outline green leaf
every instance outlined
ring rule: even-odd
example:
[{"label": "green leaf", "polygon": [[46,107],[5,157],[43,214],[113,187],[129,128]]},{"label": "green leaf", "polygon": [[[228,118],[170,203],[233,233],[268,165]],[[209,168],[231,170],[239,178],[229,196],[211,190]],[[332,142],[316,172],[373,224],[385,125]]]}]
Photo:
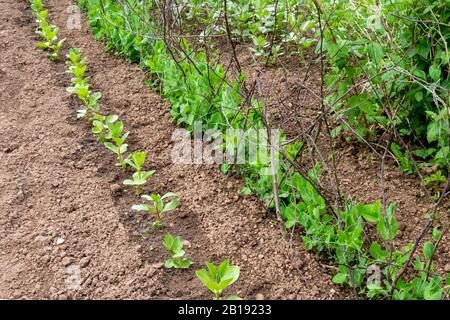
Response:
[{"label": "green leaf", "polygon": [[111,151],[116,154],[118,153],[118,150],[116,146],[115,146],[110,142],[104,142],[105,147]]},{"label": "green leaf", "polygon": [[432,232],[432,236],[435,241],[439,241],[441,237],[441,233],[442,234],[440,230],[439,229],[435,227]]},{"label": "green leaf", "polygon": [[382,248],[379,243],[373,242],[375,243],[372,243],[369,249],[369,252],[373,258],[382,262],[386,261],[388,257],[388,254],[386,250],[382,249]]},{"label": "green leaf", "polygon": [[427,141],[430,143],[438,140],[440,134],[441,126],[440,128],[440,123],[437,121],[430,121],[427,127]]},{"label": "green leaf", "polygon": [[149,206],[145,204],[140,204],[138,205],[134,205],[132,206],[132,210],[139,211],[149,211],[150,206]]},{"label": "green leaf", "polygon": [[173,258],[169,259],[165,262],[165,268],[169,268],[168,269],[175,267],[175,263]]},{"label": "green leaf", "polygon": [[152,170],[154,171],[146,171],[141,173],[142,180],[145,180],[146,181],[155,174],[156,171]]},{"label": "green leaf", "polygon": [[166,233],[163,240],[163,244],[166,249],[166,250],[170,252],[172,249],[173,244],[175,240],[173,236],[169,233]]},{"label": "green leaf", "polygon": [[175,259],[175,267],[177,268],[186,269],[190,267],[193,263],[190,259],[186,258],[182,259]]},{"label": "green leaf", "polygon": [[231,295],[227,297],[226,300],[241,300],[243,299],[236,295]]},{"label": "green leaf", "polygon": [[347,279],[347,274],[341,273],[336,274],[332,279],[332,282],[336,284],[343,284]]},{"label": "green leaf", "polygon": [[358,211],[363,217],[366,221],[373,223],[377,223],[380,217],[381,213],[381,201],[379,200],[372,204],[362,204],[357,207]]},{"label": "green leaf", "polygon": [[230,285],[236,281],[238,280],[240,273],[240,268],[236,266],[230,266],[228,265],[223,276],[223,279],[229,279],[232,281],[228,284]]},{"label": "green leaf", "polygon": [[414,94],[416,95],[414,96],[417,101],[419,102],[423,100],[423,93],[422,91],[418,91]]},{"label": "green leaf", "polygon": [[109,123],[114,123],[120,118],[116,115],[109,115],[108,117],[107,115],[106,122]]},{"label": "green leaf", "polygon": [[177,208],[179,204],[179,199],[177,198],[175,198],[166,205],[164,207],[163,212],[167,212],[173,210]]},{"label": "green leaf", "polygon": [[247,187],[244,187],[240,192],[240,194],[244,196],[248,196],[252,194],[252,192],[251,188]]},{"label": "green leaf", "polygon": [[178,197],[178,195],[177,194],[172,192],[169,192],[165,194],[161,197],[161,200],[163,200],[170,197]]},{"label": "green leaf", "polygon": [[442,288],[439,287],[439,283],[438,283],[432,279],[429,284],[425,287],[424,292],[424,299],[427,300],[441,300],[442,298],[442,292],[443,294]]},{"label": "green leaf", "polygon": [[370,58],[377,64],[379,64],[383,58],[384,54],[384,49],[382,45],[378,43],[374,42],[372,42],[368,45],[367,49]]},{"label": "green leaf", "polygon": [[195,271],[196,276],[200,279],[200,280],[208,289],[214,293],[215,291],[215,286],[209,275],[207,271],[203,269],[200,269]]},{"label": "green leaf", "polygon": [[388,241],[389,239],[389,231],[387,227],[386,222],[384,219],[380,219],[380,220],[377,224],[377,229],[378,233],[380,236],[384,241]]},{"label": "green leaf", "polygon": [[434,65],[431,65],[429,68],[429,74],[430,76],[435,82],[439,80],[441,76],[441,71],[439,67]]},{"label": "green leaf", "polygon": [[430,260],[434,254],[435,246],[431,241],[426,241],[424,245],[423,250],[424,257],[428,260]]}]

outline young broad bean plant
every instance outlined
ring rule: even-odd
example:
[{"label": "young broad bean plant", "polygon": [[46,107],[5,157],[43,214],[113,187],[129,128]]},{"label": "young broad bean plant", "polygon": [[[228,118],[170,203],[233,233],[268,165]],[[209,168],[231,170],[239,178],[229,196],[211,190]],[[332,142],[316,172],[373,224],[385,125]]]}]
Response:
[{"label": "young broad bean plant", "polygon": [[124,169],[126,168],[127,164],[124,159],[124,154],[127,152],[128,146],[125,142],[130,132],[123,133],[123,122],[119,120],[113,123],[106,123],[112,142],[108,141],[104,142],[105,147],[114,153],[117,157],[118,163],[115,165],[120,166]]},{"label": "young broad bean plant", "polygon": [[135,191],[136,195],[141,195],[141,186],[145,185],[150,177],[154,175],[155,171],[142,171],[143,166],[146,160],[147,152],[135,152],[130,154],[128,158],[124,160],[126,164],[135,170],[135,172],[132,176],[132,178],[124,181],[124,185],[135,186]]},{"label": "young broad bean plant", "polygon": [[165,262],[165,267],[169,269],[172,268],[182,269],[186,269],[190,267],[193,263],[190,259],[183,257],[185,253],[183,249],[183,241],[180,236],[174,237],[169,233],[167,233],[164,238],[163,243],[164,246],[171,256],[172,257]]},{"label": "young broad bean plant", "polygon": [[95,114],[94,116],[92,131],[96,136],[97,134],[97,140],[103,143],[112,139],[110,133],[108,129],[108,124],[113,124],[119,119],[117,115],[113,115],[105,116],[99,114]]},{"label": "young broad bean plant", "polygon": [[126,164],[130,166],[132,168],[137,172],[141,172],[147,156],[147,152],[137,151],[138,152],[134,152],[128,156],[125,160]]},{"label": "young broad bean plant", "polygon": [[93,119],[93,115],[99,112],[100,108],[99,105],[99,101],[101,97],[101,92],[91,92],[89,84],[84,82],[80,82],[71,87],[67,88],[67,92],[73,94],[77,95],[83,104],[84,108],[77,111],[77,117],[81,118],[85,117],[90,123]]},{"label": "young broad bean plant", "polygon": [[[222,300],[222,292],[239,278],[240,270],[238,266],[231,266],[228,259],[226,259],[217,267],[213,264],[209,262],[206,263],[208,270],[202,269],[196,270],[196,275],[201,281],[214,295],[214,300]],[[224,299],[229,300],[241,300],[241,298],[235,295],[231,295]]]},{"label": "young broad bean plant", "polygon": [[59,31],[58,27],[50,24],[47,20],[48,14],[48,10],[44,10],[44,6],[41,0],[30,0],[31,6],[33,13],[36,18],[36,22],[38,25],[36,32],[43,40],[43,41],[36,44],[36,46],[46,51],[49,51],[49,58],[53,61],[59,60],[59,52],[61,48],[65,43],[65,39],[59,40],[57,36]]},{"label": "young broad bean plant", "polygon": [[155,214],[155,220],[152,225],[153,229],[156,229],[164,227],[161,221],[162,217],[162,214],[166,212],[171,211],[177,208],[179,204],[179,199],[176,193],[169,192],[162,196],[158,195],[142,195],[142,198],[150,202],[152,204],[143,204],[133,205],[132,209],[136,211],[144,211],[150,214]]},{"label": "young broad bean plant", "polygon": [[100,108],[99,103],[101,96],[101,92],[92,92],[89,83],[89,78],[85,77],[85,74],[87,66],[85,59],[81,59],[81,54],[79,49],[71,48],[68,55],[66,55],[67,59],[66,64],[68,68],[66,72],[70,73],[74,76],[71,80],[72,86],[67,88],[67,92],[77,95],[77,96],[83,104],[84,108],[77,111],[77,117],[81,118],[85,117],[89,122],[95,118],[94,115],[98,113]]},{"label": "young broad bean plant", "polygon": [[76,84],[81,82],[81,80],[86,80],[83,82],[88,82],[88,79],[84,77],[86,71],[87,65],[86,60],[81,57],[81,53],[80,49],[76,48],[71,48],[70,47],[69,52],[66,56],[67,60],[66,59],[66,64],[68,68],[67,73],[69,73],[73,74],[74,78],[71,79],[72,84]]}]

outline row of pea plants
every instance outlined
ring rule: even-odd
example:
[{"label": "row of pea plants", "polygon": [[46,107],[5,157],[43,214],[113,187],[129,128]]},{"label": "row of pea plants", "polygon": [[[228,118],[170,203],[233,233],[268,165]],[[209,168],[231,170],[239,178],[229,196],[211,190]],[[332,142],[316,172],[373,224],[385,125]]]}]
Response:
[{"label": "row of pea plants", "polygon": [[[87,65],[86,59],[82,58],[80,48],[70,48],[66,58],[67,73],[72,75],[71,86],[66,89],[68,93],[76,95],[82,104],[82,108],[77,111],[77,118],[84,118],[92,127],[92,132],[103,145],[116,156],[117,160],[116,166],[124,170],[133,170],[131,179],[127,179],[122,183],[127,186],[134,186],[135,196],[139,196],[147,202],[131,206],[133,210],[146,212],[155,216],[152,226],[154,230],[165,228],[162,222],[162,214],[176,209],[179,205],[179,196],[171,191],[163,195],[156,194],[148,195],[142,195],[142,188],[155,173],[154,170],[144,171],[144,165],[147,158],[147,152],[143,151],[128,152],[128,145],[126,141],[129,135],[124,129],[124,124],[117,115],[101,115],[100,110],[100,103],[101,93],[92,91],[89,79],[86,75]],[[207,270],[203,269],[196,270],[196,275],[201,281],[214,295],[214,299],[222,299],[222,292],[239,278],[240,271],[239,267],[230,265],[229,259],[225,259],[218,267],[207,261]],[[65,42],[65,38],[54,45],[57,39],[58,27],[51,25],[47,22],[48,10],[45,9],[41,0],[30,0],[32,10],[38,25],[37,33],[45,39],[45,44],[39,43],[39,47],[50,51],[50,58],[54,61],[59,60],[59,52]],[[165,268],[176,268],[187,269],[194,263],[184,256],[183,241],[179,236],[174,237],[168,232],[163,239],[163,246],[171,256],[165,263]],[[232,295],[226,299],[241,299],[237,296]]]},{"label": "row of pea plants", "polygon": [[[306,248],[335,261],[338,271],[332,279],[334,283],[353,287],[358,295],[365,295],[370,298],[417,299],[441,299],[447,294],[450,283],[450,275],[445,280],[435,272],[433,261],[436,245],[441,239],[441,230],[433,228],[432,238],[425,242],[421,255],[416,255],[412,263],[414,272],[405,278],[404,274],[416,251],[413,242],[398,248],[392,245],[398,233],[398,223],[394,216],[396,205],[391,202],[384,211],[379,200],[370,205],[348,201],[344,209],[336,213],[331,210],[313,184],[318,182],[320,171],[320,165],[309,171],[308,179],[293,170],[292,166],[278,153],[280,164],[277,176],[286,178],[278,182],[281,212],[287,228],[299,224],[302,228],[303,238]],[[107,48],[141,65],[154,76],[153,85],[172,103],[171,114],[174,121],[192,131],[196,120],[201,120],[205,129],[220,129],[226,136],[226,128],[264,128],[260,102],[254,99],[246,105],[239,94],[241,89],[237,81],[224,85],[225,70],[220,65],[212,70],[205,53],[195,53],[186,41],[181,41],[178,61],[174,61],[172,48],[168,48],[156,33],[157,27],[146,13],[150,11],[152,3],[139,4],[134,0],[127,1],[135,4],[133,13],[128,12],[125,5],[111,0],[80,0],[79,4],[87,11],[90,26],[97,38],[105,40]],[[254,163],[248,163],[236,167],[243,175],[247,183],[245,193],[255,193],[272,208],[274,195],[272,177],[266,173],[271,168],[261,161]],[[301,143],[287,144],[284,155],[292,161],[301,147]],[[380,270],[380,281],[371,281],[371,273]],[[222,169],[226,173],[230,166],[224,165]],[[374,237],[365,236],[375,233]],[[281,140],[286,141],[284,134]],[[102,13],[107,11],[107,17]]]}]

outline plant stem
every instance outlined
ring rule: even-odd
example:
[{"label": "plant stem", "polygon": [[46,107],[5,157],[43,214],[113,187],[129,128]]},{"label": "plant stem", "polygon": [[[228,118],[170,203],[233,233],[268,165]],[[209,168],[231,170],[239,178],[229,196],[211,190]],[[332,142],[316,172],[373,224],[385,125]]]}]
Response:
[{"label": "plant stem", "polygon": [[140,186],[136,186],[135,191],[135,195],[138,196],[141,194],[141,187]]}]

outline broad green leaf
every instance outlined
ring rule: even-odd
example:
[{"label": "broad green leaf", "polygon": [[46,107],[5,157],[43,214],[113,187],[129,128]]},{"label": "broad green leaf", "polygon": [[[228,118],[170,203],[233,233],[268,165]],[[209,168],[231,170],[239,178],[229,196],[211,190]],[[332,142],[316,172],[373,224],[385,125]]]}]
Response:
[{"label": "broad green leaf", "polygon": [[209,275],[207,271],[203,269],[198,269],[200,270],[196,270],[195,272],[197,276],[201,281],[208,289],[214,293],[215,293],[216,289],[214,284]]},{"label": "broad green leaf", "polygon": [[369,249],[369,252],[373,258],[382,262],[386,261],[388,257],[388,255],[387,251],[382,248],[379,243],[373,242]]},{"label": "broad green leaf", "polygon": [[332,282],[336,284],[340,284],[344,283],[347,279],[347,274],[340,273],[336,274],[332,279]]},{"label": "broad green leaf", "polygon": [[423,250],[424,257],[428,260],[430,260],[434,254],[435,246],[431,241],[426,241],[424,245]]},{"label": "broad green leaf", "polygon": [[438,81],[440,79],[441,75],[441,71],[439,67],[434,65],[431,65],[429,68],[429,74],[431,78],[435,81]]},{"label": "broad green leaf", "polygon": [[165,262],[165,268],[169,268],[168,269],[175,267],[175,263],[173,258],[169,259]]},{"label": "broad green leaf", "polygon": [[243,299],[236,295],[231,295],[227,297],[226,300],[241,300]]},{"label": "broad green leaf", "polygon": [[179,199],[177,198],[175,198],[166,205],[164,207],[163,212],[167,212],[173,210],[178,207],[179,201]]},{"label": "broad green leaf", "polygon": [[418,91],[417,93],[416,91],[414,98],[415,96],[415,99],[419,102],[423,100],[423,93],[422,91]]},{"label": "broad green leaf", "polygon": [[151,207],[145,204],[140,204],[138,205],[134,205],[132,206],[132,210],[139,211],[148,211],[149,209]]},{"label": "broad green leaf", "polygon": [[163,200],[170,197],[178,197],[178,195],[177,194],[172,192],[169,192],[165,194],[161,197],[161,200]]},{"label": "broad green leaf", "polygon": [[377,223],[380,217],[381,213],[381,201],[377,200],[374,204],[362,204],[357,207],[358,211],[363,217],[366,221],[373,223]]}]

